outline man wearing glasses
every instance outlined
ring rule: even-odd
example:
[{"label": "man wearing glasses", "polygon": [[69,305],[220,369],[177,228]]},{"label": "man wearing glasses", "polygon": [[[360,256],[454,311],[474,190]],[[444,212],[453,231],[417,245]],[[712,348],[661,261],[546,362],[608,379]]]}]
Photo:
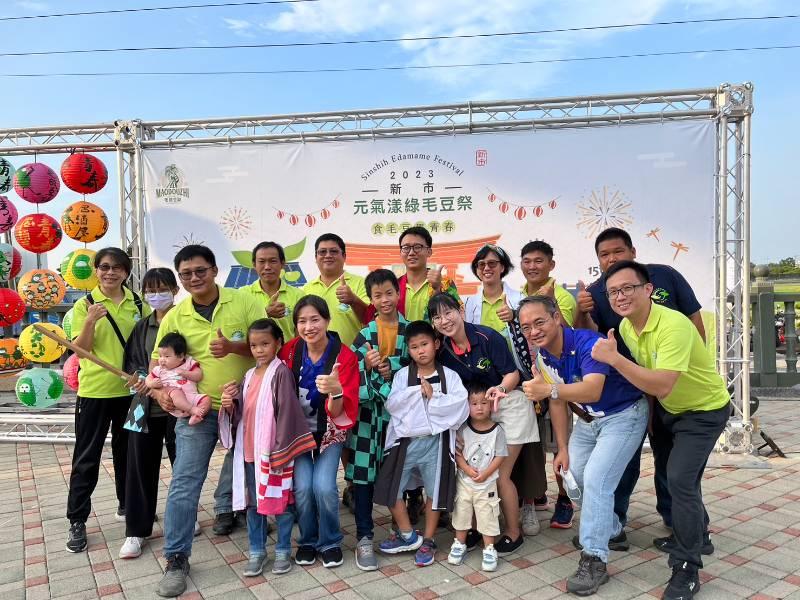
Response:
[{"label": "man wearing glasses", "polygon": [[606,271],[607,296],[614,311],[622,318],[618,332],[630,351],[633,361],[620,353],[614,330],[609,330],[608,339],[598,341],[592,349],[592,357],[615,368],[636,387],[657,400],[653,407],[653,439],[665,456],[667,484],[672,497],[673,534],[663,548],[668,554],[672,575],[662,598],[669,600],[689,600],[696,594],[700,586],[698,571],[703,566],[701,556],[710,541],[707,536],[708,517],[702,500],[701,481],[708,457],[724,428],[730,414],[729,397],[725,382],[716,370],[714,359],[706,351],[705,344],[696,328],[685,315],[655,303],[652,299],[653,288],[647,267],[633,261],[618,261]]},{"label": "man wearing glasses", "polygon": [[[578,313],[575,326],[597,330],[604,335],[611,329],[618,329],[622,318],[613,310],[606,293],[606,274],[609,268],[617,262],[635,260],[636,252],[629,234],[620,228],[609,228],[600,233],[595,240],[595,248],[601,276],[584,290],[582,284],[578,286]],[[701,306],[688,282],[679,272],[670,266],[658,264],[646,264],[646,268],[653,288],[652,298],[655,303],[678,311],[687,316],[697,329],[701,337],[705,340],[705,332],[700,312]],[[672,528],[672,502],[666,480],[666,457],[651,435],[650,443],[654,456],[654,482],[657,500],[656,507],[666,528]],[[630,499],[640,475],[641,449],[632,457],[615,494],[615,512],[623,525],[627,522],[627,515]],[[653,543],[658,549],[666,551],[671,536],[655,538]],[[618,340],[619,352],[627,358],[632,358],[623,340]],[[709,555],[713,549],[709,542],[705,549]]]},{"label": "man wearing glasses", "polygon": [[[573,545],[582,551],[577,571],[567,579],[567,590],[578,595],[591,595],[608,580],[607,564],[610,550],[628,543],[623,527],[613,512],[613,493],[631,456],[637,451],[648,421],[648,403],[643,394],[611,367],[592,358],[592,348],[603,336],[591,330],[574,329],[565,325],[553,299],[546,296],[533,296],[522,300],[519,307],[519,320],[524,337],[539,349],[533,379],[522,384],[527,399],[534,401],[550,400],[550,412],[558,448],[553,464],[556,473],[569,471],[574,477],[581,494],[582,509],[579,534],[573,538]],[[568,407],[579,417],[570,437],[568,431]]]},{"label": "man wearing glasses", "polygon": [[362,328],[369,302],[363,278],[345,271],[346,249],[345,243],[341,237],[332,233],[325,233],[318,237],[315,243],[316,262],[320,272],[319,277],[307,283],[303,288],[303,293],[316,295],[324,299],[329,307],[331,318],[330,329],[338,334],[342,343],[349,347]]},{"label": "man wearing glasses", "polygon": [[401,258],[406,268],[406,274],[399,278],[400,296],[398,307],[399,312],[405,316],[408,321],[423,320],[430,322],[427,311],[428,301],[433,294],[443,291],[459,300],[455,284],[451,279],[443,277],[443,264],[434,269],[428,268],[428,260],[432,253],[432,237],[428,230],[421,226],[415,226],[407,229],[401,233],[399,240]]},{"label": "man wearing glasses", "polygon": [[[174,264],[183,287],[190,295],[165,315],[159,327],[153,358],[158,358],[158,342],[169,332],[178,332],[186,339],[188,353],[199,363],[204,376],[198,384],[198,392],[212,397],[212,409],[200,423],[189,427],[187,418],[178,419],[175,429],[177,454],[167,500],[164,534],[164,555],[167,560],[165,573],[157,588],[157,594],[166,597],[178,596],[185,591],[199,498],[203,483],[207,476],[209,461],[218,439],[218,416],[222,386],[231,381],[240,381],[254,362],[246,338],[246,332],[253,321],[264,317],[264,308],[248,294],[240,294],[231,289],[218,286],[215,281],[218,270],[213,252],[205,246],[189,245],[180,250],[175,257]],[[165,411],[175,410],[167,394],[155,393],[156,399]]]}]

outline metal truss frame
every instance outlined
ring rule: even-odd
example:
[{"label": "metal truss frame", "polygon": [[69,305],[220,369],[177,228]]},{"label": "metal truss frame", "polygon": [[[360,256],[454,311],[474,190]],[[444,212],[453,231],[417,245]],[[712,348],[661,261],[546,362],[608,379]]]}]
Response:
[{"label": "metal truss frame", "polygon": [[188,120],[151,121],[131,120],[93,125],[0,129],[0,155],[66,152],[73,150],[116,151],[117,159],[122,247],[129,251],[134,263],[133,284],[138,284],[147,264],[142,154],[145,149],[249,143],[319,142],[333,140],[358,140],[397,137],[594,127],[687,120],[714,120],[717,124],[717,171],[716,244],[718,368],[732,385],[734,400],[745,424],[749,425],[749,379],[750,137],[753,91],[751,83],[737,85],[725,84],[711,88],[568,97],[445,104],[412,107]]}]

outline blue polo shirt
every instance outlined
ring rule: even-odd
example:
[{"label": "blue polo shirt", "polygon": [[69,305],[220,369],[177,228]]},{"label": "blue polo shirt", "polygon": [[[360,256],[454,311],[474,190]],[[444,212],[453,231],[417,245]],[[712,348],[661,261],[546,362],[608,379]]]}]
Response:
[{"label": "blue polo shirt", "polygon": [[[646,265],[654,289],[651,297],[655,303],[680,312],[687,316],[694,314],[702,308],[690,285],[678,271],[668,265],[654,264]],[[586,288],[592,296],[594,303],[594,308],[590,315],[597,327],[599,332],[605,335],[611,327],[618,331],[622,318],[614,312],[606,295],[606,278],[603,274],[599,279],[592,283]],[[629,350],[620,336],[617,336],[618,348],[621,354],[627,358],[633,360]]]},{"label": "blue polo shirt", "polygon": [[596,373],[606,377],[599,402],[579,405],[592,416],[601,417],[617,413],[628,408],[642,398],[642,393],[611,367],[592,358],[591,351],[596,341],[605,337],[594,331],[582,329],[574,329],[562,325],[563,337],[562,355],[557,358],[542,347],[539,351],[545,364],[556,370],[566,384],[582,381],[585,375]]},{"label": "blue polo shirt", "polygon": [[440,363],[456,372],[461,378],[465,385],[473,381],[480,381],[489,386],[499,385],[505,375],[517,370],[506,339],[499,333],[489,327],[465,322],[465,331],[470,346],[464,353],[454,347],[451,339],[445,338],[442,342],[438,356]]}]

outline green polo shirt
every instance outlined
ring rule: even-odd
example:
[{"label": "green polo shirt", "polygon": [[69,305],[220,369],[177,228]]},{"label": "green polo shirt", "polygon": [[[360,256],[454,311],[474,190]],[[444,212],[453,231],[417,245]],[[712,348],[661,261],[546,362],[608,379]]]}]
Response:
[{"label": "green polo shirt", "polygon": [[[288,285],[285,280],[281,279],[280,288],[275,303],[285,303],[287,311],[287,316],[274,319],[282,330],[284,337],[284,343],[295,337],[295,329],[292,317],[292,312],[299,299],[305,295],[301,289]],[[270,299],[261,287],[259,278],[250,285],[240,288],[238,292],[251,296],[254,300],[265,308],[269,305]],[[262,316],[266,317],[266,309]]]},{"label": "green polo shirt", "polygon": [[[317,295],[324,299],[328,305],[331,316],[330,329],[338,334],[343,345],[350,346],[363,326],[361,321],[352,308],[348,306],[346,311],[340,310],[340,303],[336,296],[336,289],[340,283],[338,277],[331,284],[326,286],[319,277],[306,284],[303,288],[303,293]],[[366,292],[364,278],[344,271],[345,281],[356,296],[366,303],[370,302]]]},{"label": "green polo shirt", "polygon": [[[563,318],[567,325],[572,326],[574,322],[575,315],[577,308],[577,302],[571,293],[562,286],[556,283],[554,278],[550,278],[545,285],[549,285],[553,286],[554,290],[555,299]],[[527,281],[520,289],[524,296],[536,295],[539,290],[529,292]]]},{"label": "green polo shirt", "polygon": [[[108,398],[130,396],[130,391],[125,381],[88,360],[80,358],[79,382],[78,395],[87,398]],[[133,293],[127,288],[123,288],[124,299],[118,304],[103,294],[99,287],[95,287],[90,293],[96,304],[102,304],[116,323],[126,341],[130,335],[136,322],[143,316],[147,316],[152,312],[148,304],[143,304],[141,316],[135,303]],[[95,325],[93,345],[91,351],[96,356],[121,369],[124,367],[124,348],[107,318],[102,318]],[[74,303],[71,332],[73,340],[79,336],[85,324],[89,306],[85,297]]]},{"label": "green polo shirt", "polygon": [[482,296],[481,317],[480,324],[489,327],[502,334],[504,334],[508,325],[500,319],[497,314],[497,310],[501,309],[504,305],[505,301],[504,295],[502,295],[493,302],[488,301],[485,296]]},{"label": "green polo shirt", "polygon": [[416,291],[410,284],[406,283],[405,312],[405,318],[410,322],[418,320],[424,320],[429,300],[432,294],[430,283],[426,280]]},{"label": "green polo shirt", "polygon": [[256,364],[251,357],[244,357],[237,354],[230,354],[220,359],[215,358],[210,354],[209,343],[216,338],[218,328],[228,340],[238,342],[245,341],[248,328],[253,321],[265,317],[264,307],[251,296],[232,289],[219,287],[219,298],[210,322],[197,313],[193,305],[191,297],[184,299],[165,315],[160,325],[152,358],[158,358],[158,344],[162,337],[170,332],[178,332],[187,340],[187,351],[199,364],[203,372],[203,377],[198,384],[198,391],[211,397],[213,409],[219,409],[221,389],[224,384],[230,381],[240,382],[247,370]]},{"label": "green polo shirt", "polygon": [[714,360],[710,356],[696,328],[686,316],[679,312],[651,302],[651,310],[647,321],[641,333],[637,334],[631,322],[626,318],[620,323],[620,334],[638,364],[648,369],[676,371],[680,373],[670,395],[658,400],[669,413],[676,414],[691,411],[709,411],[721,408],[729,402],[729,395],[724,381],[716,370]]}]

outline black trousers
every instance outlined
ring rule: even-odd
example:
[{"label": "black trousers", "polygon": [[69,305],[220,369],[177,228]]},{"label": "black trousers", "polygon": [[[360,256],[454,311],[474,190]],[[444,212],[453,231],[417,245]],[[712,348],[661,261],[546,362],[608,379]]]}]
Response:
[{"label": "black trousers", "polygon": [[653,425],[653,436],[659,451],[665,453],[667,482],[672,501],[672,522],[676,548],[670,554],[669,563],[670,567],[687,562],[697,568],[702,568],[701,551],[704,534],[708,526],[708,517],[702,500],[701,481],[709,455],[727,423],[730,413],[729,403],[717,410],[698,412],[693,411],[677,414],[669,413],[656,401]]},{"label": "black trousers", "polygon": [[162,449],[166,441],[170,464],[174,463],[175,455],[175,436],[174,431],[176,419],[173,415],[160,416],[148,418],[147,425],[148,433],[129,432],[128,439],[127,484],[125,496],[126,516],[126,537],[147,537],[151,535],[155,516],[158,493],[159,476],[162,458]]},{"label": "black trousers", "polygon": [[353,497],[356,527],[356,539],[359,540],[365,537],[373,540],[374,534],[374,526],[372,513],[373,509],[374,484],[367,484],[353,483]]},{"label": "black trousers", "polygon": [[537,415],[537,424],[541,441],[524,444],[512,471],[511,479],[517,489],[520,501],[543,497],[547,492],[547,484],[545,438],[545,420],[543,416]]},{"label": "black trousers", "polygon": [[70,522],[86,522],[91,511],[91,496],[97,484],[103,448],[110,426],[112,437],[112,453],[115,476],[116,495],[120,507],[125,508],[126,469],[128,441],[127,431],[123,427],[130,406],[131,396],[108,398],[95,398],[77,397],[75,413],[75,430],[76,440],[73,455],[66,515]]}]

